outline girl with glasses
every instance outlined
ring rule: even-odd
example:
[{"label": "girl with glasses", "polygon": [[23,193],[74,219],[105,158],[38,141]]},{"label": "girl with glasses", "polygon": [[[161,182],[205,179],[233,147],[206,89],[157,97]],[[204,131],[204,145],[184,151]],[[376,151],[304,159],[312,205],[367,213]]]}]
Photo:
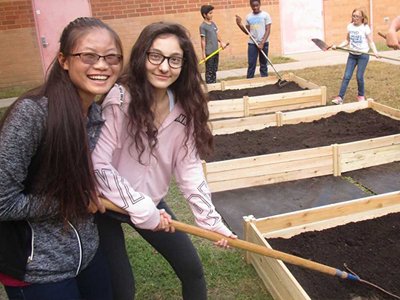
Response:
[{"label": "girl with glasses", "polygon": [[[179,24],[159,22],[145,27],[133,47],[128,65],[119,82],[120,86],[113,88],[103,102],[103,116],[106,120],[101,136],[92,156],[100,192],[115,204],[129,213],[129,217],[110,213],[99,215],[98,223],[100,234],[101,246],[108,255],[113,275],[113,289],[115,299],[132,299],[134,292],[134,283],[126,253],[121,222],[127,222],[168,261],[181,281],[183,299],[207,299],[207,292],[202,265],[193,244],[188,236],[169,227],[170,220],[176,218],[164,199],[173,177],[190,206],[198,226],[215,231],[229,237],[236,237],[224,224],[212,202],[200,159],[212,151],[213,136],[207,124],[209,115],[205,91],[205,84],[200,75],[196,54],[186,29]],[[222,239],[215,244],[222,247],[227,247],[227,239]]]},{"label": "girl with glasses", "polygon": [[118,35],[107,25],[95,18],[78,18],[65,26],[60,39],[60,48],[43,85],[21,96],[10,108],[0,123],[0,278],[10,299],[40,300],[89,299],[112,299],[111,283],[106,260],[98,247],[99,240],[97,227],[93,219],[93,212],[104,209],[98,199],[90,152],[94,149],[103,123],[100,108],[94,101],[96,97],[107,93],[114,84],[122,68],[122,46]]},{"label": "girl with glasses", "polygon": [[[362,9],[354,9],[352,13],[351,22],[347,27],[347,32],[346,40],[339,44],[339,47],[344,47],[349,45],[349,49],[364,52],[368,52],[371,47],[375,56],[379,59],[379,57],[374,41],[373,43],[372,33],[368,23],[368,18]],[[331,102],[334,104],[343,104],[346,91],[354,71],[357,66],[357,72],[356,74],[358,90],[357,101],[365,101],[364,75],[369,59],[369,54],[362,54],[358,52],[350,52],[348,58],[344,75],[339,93]],[[336,49],[336,45],[332,45],[332,49]]]}]

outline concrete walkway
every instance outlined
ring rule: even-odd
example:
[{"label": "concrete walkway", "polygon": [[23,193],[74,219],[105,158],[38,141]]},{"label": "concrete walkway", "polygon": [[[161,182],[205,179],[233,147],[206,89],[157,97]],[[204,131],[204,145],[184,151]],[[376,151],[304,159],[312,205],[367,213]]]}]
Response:
[{"label": "concrete walkway", "polygon": [[[345,64],[349,53],[342,51],[334,51],[320,51],[287,55],[285,57],[293,58],[294,62],[278,64],[273,64],[278,73],[284,71],[302,69],[312,67]],[[240,69],[235,69],[218,71],[217,76],[218,80],[234,77],[242,77],[246,76],[247,70],[245,67]],[[398,59],[400,60],[400,51],[391,50],[393,51],[386,51],[381,53],[382,55]],[[17,98],[9,98],[7,99],[0,99],[0,108],[9,106]],[[400,61],[396,61],[385,59],[381,59],[378,61],[400,65]],[[375,57],[371,56],[370,61],[378,60]],[[273,69],[269,66],[269,73],[273,74]],[[255,74],[259,74],[258,67]]]},{"label": "concrete walkway", "polygon": [[[334,51],[322,51],[302,53],[289,55],[284,56],[291,58],[296,61],[294,62],[278,64],[273,64],[277,72],[302,69],[311,67],[326,66],[342,64],[346,64],[348,52],[342,51]],[[234,69],[230,70],[218,71],[217,76],[218,79],[223,79],[231,77],[235,77],[246,76],[247,71],[246,67],[241,69]],[[398,59],[399,61],[390,60],[386,59],[378,59],[383,62],[400,65],[400,51],[390,50],[392,51],[386,51],[381,53],[381,55]],[[371,56],[369,61],[374,61],[378,60],[375,57]],[[269,66],[269,73],[273,74],[273,69]],[[258,66],[256,70],[256,75],[259,74]]]}]

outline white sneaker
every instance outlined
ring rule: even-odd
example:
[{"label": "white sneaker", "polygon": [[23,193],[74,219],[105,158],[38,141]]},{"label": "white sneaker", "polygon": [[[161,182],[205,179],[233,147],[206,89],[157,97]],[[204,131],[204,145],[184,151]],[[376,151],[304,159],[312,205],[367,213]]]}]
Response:
[{"label": "white sneaker", "polygon": [[339,96],[338,96],[334,98],[331,102],[334,104],[338,105],[343,104],[343,99]]},{"label": "white sneaker", "polygon": [[357,96],[357,101],[362,102],[360,101],[365,101],[365,99],[366,101],[365,96]]}]

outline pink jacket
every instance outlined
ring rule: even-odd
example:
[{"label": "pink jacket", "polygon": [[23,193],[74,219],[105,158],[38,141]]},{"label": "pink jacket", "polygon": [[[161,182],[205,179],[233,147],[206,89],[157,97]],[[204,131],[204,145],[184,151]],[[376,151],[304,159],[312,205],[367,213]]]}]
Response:
[{"label": "pink jacket", "polygon": [[229,236],[233,233],[223,224],[221,217],[212,203],[209,189],[203,172],[201,160],[194,149],[194,141],[191,137],[188,142],[189,150],[187,156],[184,145],[186,120],[183,110],[179,104],[175,104],[172,110],[158,130],[158,144],[152,156],[147,146],[142,158],[143,165],[138,162],[138,154],[132,139],[127,132],[128,125],[127,110],[131,98],[127,91],[121,86],[116,85],[110,92],[103,103],[103,117],[105,121],[100,138],[92,155],[95,171],[99,184],[99,192],[118,206],[128,211],[132,222],[139,228],[148,229],[153,229],[159,224],[160,216],[156,206],[166,196],[172,177],[174,177],[180,190],[188,202],[198,226]]}]

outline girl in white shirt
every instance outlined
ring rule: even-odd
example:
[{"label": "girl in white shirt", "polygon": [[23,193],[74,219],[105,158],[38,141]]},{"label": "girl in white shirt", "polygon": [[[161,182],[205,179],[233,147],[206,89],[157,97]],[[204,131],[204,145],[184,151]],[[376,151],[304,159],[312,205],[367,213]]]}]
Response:
[{"label": "girl in white shirt", "polygon": [[[356,76],[357,80],[358,92],[357,101],[365,101],[364,75],[369,59],[369,54],[360,54],[359,51],[368,52],[370,48],[378,59],[378,53],[372,38],[371,30],[368,24],[368,18],[362,9],[354,9],[352,13],[352,22],[347,27],[347,35],[346,40],[341,43],[338,47],[344,47],[349,45],[349,49],[354,50],[359,52],[350,52],[348,58],[345,71],[340,90],[339,95],[332,100],[332,103],[337,104],[343,104],[345,94],[349,83],[351,79],[356,66],[357,66],[357,71]],[[331,47],[336,50],[336,44]]]}]

